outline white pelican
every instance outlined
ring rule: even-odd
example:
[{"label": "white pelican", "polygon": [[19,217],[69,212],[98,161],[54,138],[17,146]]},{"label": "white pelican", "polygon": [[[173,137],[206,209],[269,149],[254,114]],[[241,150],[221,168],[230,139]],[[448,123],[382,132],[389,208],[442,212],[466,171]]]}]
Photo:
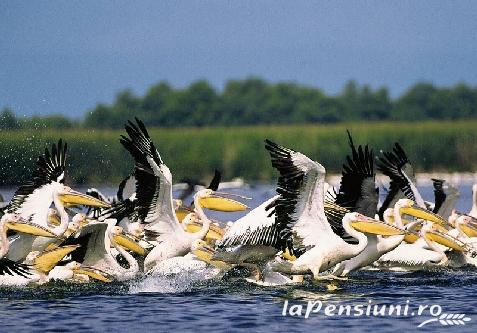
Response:
[{"label": "white pelican", "polygon": [[[28,219],[31,223],[49,230],[57,236],[61,237],[68,227],[70,220],[66,207],[73,205],[85,205],[101,207],[109,207],[109,205],[97,199],[75,191],[64,184],[66,153],[67,146],[60,139],[57,145],[53,144],[51,150],[51,155],[47,148],[43,156],[39,156],[36,168],[33,174],[32,180],[21,186],[15,193],[9,205],[5,208],[5,212],[18,214],[25,219]],[[23,261],[30,251],[42,251],[53,240],[49,238],[26,235],[20,235],[11,241],[8,258],[14,261]],[[54,227],[50,227],[48,217],[51,213],[50,208],[53,203],[56,210],[60,217],[60,224]]]},{"label": "white pelican", "polygon": [[297,246],[306,251],[293,262],[278,262],[272,266],[273,270],[296,274],[303,274],[311,271],[315,279],[319,277],[319,273],[327,270],[342,261],[358,255],[365,247],[367,243],[367,237],[363,232],[367,232],[388,235],[402,234],[404,231],[380,221],[374,220],[358,213],[347,213],[342,220],[341,228],[342,234],[346,233],[358,240],[358,244],[350,244],[344,241],[338,234],[334,233],[325,214],[324,203],[325,196],[324,189],[325,168],[320,164],[299,153],[266,140],[266,147],[272,157],[272,164],[280,173],[277,191],[280,195],[276,202],[275,209],[277,224],[283,226],[280,235],[290,243]]},{"label": "white pelican", "polygon": [[[379,235],[367,235],[368,242],[364,250],[356,256],[337,265],[332,274],[344,276],[350,272],[370,265],[379,259],[383,255],[396,249],[402,242],[407,234],[384,237]],[[399,199],[395,204],[394,209],[388,208],[384,213],[385,222],[389,223],[392,221],[398,228],[406,230],[413,230],[417,225],[421,223],[420,221],[411,222],[406,225],[402,222],[401,214],[405,214],[427,219],[437,223],[443,223],[442,219],[431,212],[415,206],[413,201],[408,199]],[[410,252],[408,256],[412,257],[414,253]]]},{"label": "white pelican", "polygon": [[[71,260],[79,263],[83,266],[108,274],[104,279],[113,279],[119,281],[123,281],[133,279],[139,272],[139,266],[137,261],[125,248],[141,255],[145,255],[145,250],[140,246],[135,238],[125,234],[121,227],[115,226],[116,220],[105,220],[105,223],[91,223],[83,227],[78,238],[72,238],[63,244],[78,244],[82,246],[71,254]],[[113,255],[111,247],[124,257],[130,268],[124,268],[118,263],[117,258]]]},{"label": "white pelican", "polygon": [[6,213],[0,221],[0,285],[24,285],[32,283],[43,283],[48,281],[47,274],[64,256],[73,251],[77,247],[58,248],[48,252],[41,254],[37,251],[30,252],[23,264],[17,263],[5,257],[9,250],[9,242],[6,236],[7,228],[20,233],[29,233],[35,235],[54,237],[55,235],[51,233],[46,229],[29,223],[25,221],[17,214]]},{"label": "white pelican", "polygon": [[153,268],[160,261],[170,258],[184,255],[190,252],[193,242],[198,239],[203,239],[209,230],[210,221],[203,212],[202,207],[208,208],[234,211],[247,209],[246,206],[236,201],[223,197],[209,189],[202,190],[196,193],[194,197],[195,210],[199,219],[203,221],[202,227],[198,233],[187,233],[178,220],[174,210],[172,192],[172,175],[169,169],[163,162],[143,123],[136,118],[137,125],[130,122],[125,127],[129,137],[122,136],[120,141],[133,157],[135,162],[136,194],[137,201],[135,205],[135,212],[139,220],[145,224],[145,232],[148,239],[158,243],[145,258],[144,267],[146,272]]}]

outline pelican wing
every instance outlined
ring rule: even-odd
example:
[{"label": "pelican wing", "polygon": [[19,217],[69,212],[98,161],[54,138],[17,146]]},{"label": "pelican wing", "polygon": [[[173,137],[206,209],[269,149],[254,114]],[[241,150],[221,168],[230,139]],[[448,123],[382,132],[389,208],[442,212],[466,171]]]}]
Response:
[{"label": "pelican wing", "polygon": [[[86,192],[86,194],[90,196],[112,204],[116,202],[116,198],[110,198],[105,195],[99,190],[95,188],[89,188]],[[103,208],[95,207],[87,207],[87,212],[88,216],[91,216],[96,218],[100,216],[104,210]]]},{"label": "pelican wing", "polygon": [[220,183],[221,181],[221,172],[216,169],[215,168],[214,176],[210,183],[208,187],[208,189],[210,189],[214,191],[217,191]]},{"label": "pelican wing", "polygon": [[26,278],[32,274],[30,271],[30,267],[27,265],[19,263],[17,263],[7,258],[1,258],[0,261],[0,275],[18,275]]},{"label": "pelican wing", "polygon": [[369,149],[367,144],[364,148],[360,144],[357,149],[348,130],[349,143],[351,150],[351,156],[346,156],[346,163],[343,165],[341,183],[335,202],[340,206],[349,208],[352,211],[358,212],[366,216],[374,217],[377,211],[378,197],[378,189],[375,185],[375,177],[373,159],[373,152]]},{"label": "pelican wing", "polygon": [[51,153],[46,147],[44,154],[39,157],[36,164],[36,168],[33,173],[32,178],[24,184],[20,186],[13,196],[13,197],[7,207],[5,207],[4,211],[10,213],[15,213],[20,209],[27,198],[36,190],[40,190],[44,187],[54,182],[63,183],[66,163],[66,158],[67,144],[60,139],[57,144],[52,144]]},{"label": "pelican wing", "polygon": [[433,183],[435,200],[433,210],[434,213],[437,213],[446,199],[446,194],[443,187],[445,180],[432,178]]},{"label": "pelican wing", "polygon": [[274,211],[270,214],[267,210],[271,207],[278,197],[277,195],[266,201],[243,217],[233,223],[233,224],[226,232],[221,240],[218,244],[219,248],[233,247],[239,245],[263,245],[275,247],[278,250],[285,250],[287,247],[287,243],[285,238],[280,237],[280,230],[277,226]]},{"label": "pelican wing", "polygon": [[101,214],[98,218],[101,222],[107,219],[116,219],[118,223],[125,218],[128,218],[130,222],[135,222],[139,220],[139,217],[137,213],[136,206],[136,201],[138,201],[134,198],[132,199],[128,199],[122,200],[112,204],[110,208],[103,210]]},{"label": "pelican wing", "polygon": [[445,184],[445,180],[436,179],[432,179],[433,183],[435,200],[433,212],[441,216],[446,220],[451,214],[456,202],[460,195],[459,190],[455,187],[449,184]]},{"label": "pelican wing", "polygon": [[118,188],[117,195],[118,200],[124,200],[131,197],[135,192],[136,190],[136,180],[133,172],[121,181]]},{"label": "pelican wing", "polygon": [[177,219],[173,208],[172,187],[172,176],[169,170],[162,160],[144,125],[140,120],[136,118],[137,126],[129,121],[125,128],[130,137],[122,136],[120,141],[133,157],[135,162],[136,196],[137,200],[136,209],[139,219],[147,224],[145,229],[161,235],[176,233],[185,233]]},{"label": "pelican wing", "polygon": [[383,212],[401,198],[406,197],[416,202],[416,204],[424,208],[425,208],[425,203],[415,185],[415,176],[413,168],[409,160],[402,147],[396,142],[392,152],[382,152],[383,156],[379,157],[379,162],[377,166],[377,169],[390,178],[390,190],[379,211],[379,215],[382,217]]},{"label": "pelican wing", "polygon": [[280,233],[280,237],[286,240],[287,244],[293,241],[293,248],[315,246],[319,240],[334,234],[324,214],[324,182],[325,170],[323,166],[304,155],[266,140],[266,148],[271,156],[272,166],[278,170],[280,174],[277,185],[277,192],[279,196],[276,200],[275,205],[276,223]]},{"label": "pelican wing", "polygon": [[108,223],[92,223],[83,227],[80,234],[77,238],[71,237],[66,240],[62,243],[62,246],[69,245],[81,245],[77,249],[72,252],[70,261],[75,261],[87,265],[93,265],[104,258],[108,253],[106,247],[110,245],[106,243],[106,232],[108,227]]}]

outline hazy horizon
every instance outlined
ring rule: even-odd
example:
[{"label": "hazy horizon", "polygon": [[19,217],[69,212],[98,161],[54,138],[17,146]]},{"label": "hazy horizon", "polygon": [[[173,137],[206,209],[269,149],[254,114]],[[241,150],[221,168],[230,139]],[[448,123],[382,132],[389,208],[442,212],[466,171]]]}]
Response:
[{"label": "hazy horizon", "polygon": [[374,89],[385,85],[393,96],[399,95],[416,82],[425,81],[444,87],[463,81],[471,85],[477,85],[477,41],[475,37],[477,22],[474,17],[477,3],[468,1],[402,1],[396,2],[362,1],[306,2],[258,1],[183,1],[100,2],[92,1],[75,2],[38,1],[34,2],[0,2],[0,27],[4,33],[0,35],[0,57],[2,64],[0,75],[0,107],[9,106],[19,115],[60,113],[78,118],[98,103],[111,103],[118,91],[128,89],[141,96],[153,84],[164,80],[176,87],[183,87],[198,79],[206,79],[219,90],[227,80],[256,76],[272,82],[291,81],[320,88],[329,93],[338,93],[351,78],[361,84],[370,84]]}]

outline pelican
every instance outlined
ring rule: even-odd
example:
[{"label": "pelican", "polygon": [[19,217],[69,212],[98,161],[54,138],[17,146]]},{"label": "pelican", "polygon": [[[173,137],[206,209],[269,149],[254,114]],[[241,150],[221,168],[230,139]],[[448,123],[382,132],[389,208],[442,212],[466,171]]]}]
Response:
[{"label": "pelican", "polygon": [[48,281],[47,274],[55,265],[69,253],[73,251],[76,247],[59,248],[43,253],[36,251],[29,253],[26,258],[24,264],[17,263],[5,257],[9,250],[9,242],[6,234],[8,229],[13,230],[19,233],[28,233],[36,236],[49,237],[56,237],[50,231],[37,225],[31,224],[23,219],[19,214],[6,213],[0,220],[0,278],[0,285],[24,285],[32,283],[43,283]]},{"label": "pelican", "polygon": [[[57,145],[53,144],[51,150],[45,149],[44,155],[39,156],[32,179],[17,190],[9,204],[5,209],[5,212],[18,214],[25,219],[28,219],[31,223],[49,230],[58,237],[61,237],[67,229],[70,221],[66,208],[75,205],[84,205],[100,207],[109,207],[109,205],[97,199],[73,190],[64,184],[66,156],[67,145],[60,140]],[[8,258],[16,262],[24,260],[30,251],[42,251],[53,241],[52,238],[39,237],[30,235],[20,235],[11,241]],[[48,216],[51,215],[50,207],[53,203],[60,218],[60,224],[53,227],[49,226]]]},{"label": "pelican", "polygon": [[164,163],[159,153],[155,147],[143,123],[136,118],[137,125],[130,122],[125,127],[129,137],[123,136],[120,141],[124,147],[128,150],[134,159],[135,163],[136,193],[137,201],[134,208],[139,221],[145,224],[144,229],[148,240],[158,243],[146,257],[144,263],[144,271],[149,271],[159,262],[169,258],[186,255],[191,249],[193,242],[198,239],[203,239],[209,230],[210,222],[202,208],[217,209],[224,211],[237,211],[247,209],[247,206],[208,189],[201,190],[195,194],[194,201],[196,216],[204,222],[199,232],[193,233],[186,232],[178,220],[174,210],[172,192],[172,175],[169,169]]},{"label": "pelican", "polygon": [[[72,238],[67,242],[63,243],[68,245],[73,244],[82,245],[79,249],[71,253],[71,260],[77,262],[91,270],[94,269],[107,275],[102,278],[109,280],[112,279],[119,281],[124,281],[132,279],[139,273],[139,265],[137,261],[126,249],[130,250],[140,255],[146,255],[145,251],[138,243],[136,238],[125,233],[122,227],[116,226],[116,220],[112,219],[104,221],[106,223],[90,223],[82,228],[77,238]],[[124,257],[130,268],[123,268],[118,262],[112,251],[111,246]]]},{"label": "pelican", "polygon": [[[368,266],[376,261],[385,254],[392,251],[398,247],[409,233],[405,234],[385,237],[378,235],[368,235],[368,242],[364,250],[356,256],[348,260],[342,262],[334,269],[333,274],[341,276],[345,276],[350,272]],[[415,206],[414,201],[407,199],[399,199],[395,204],[394,209],[388,208],[384,213],[385,222],[389,223],[392,221],[398,228],[413,231],[410,235],[414,236],[416,234],[414,230],[421,221],[408,222],[405,226],[400,215],[404,212],[415,217],[424,217],[437,223],[441,223],[444,221],[441,218],[431,212]],[[413,253],[409,251],[409,257],[414,257]]]},{"label": "pelican", "polygon": [[375,233],[385,235],[393,235],[404,234],[403,230],[357,213],[347,213],[342,220],[342,230],[359,241],[357,244],[346,243],[340,236],[334,232],[325,214],[324,203],[325,196],[324,189],[325,168],[317,162],[313,161],[304,155],[266,140],[266,148],[270,153],[272,160],[272,164],[280,173],[277,191],[280,195],[276,202],[275,210],[277,222],[284,226],[281,232],[281,237],[288,238],[288,242],[302,248],[304,253],[292,262],[285,262],[277,261],[271,268],[276,271],[283,271],[284,273],[303,274],[311,271],[315,279],[319,279],[319,273],[328,270],[340,262],[356,256],[366,247],[367,237],[363,232]]}]

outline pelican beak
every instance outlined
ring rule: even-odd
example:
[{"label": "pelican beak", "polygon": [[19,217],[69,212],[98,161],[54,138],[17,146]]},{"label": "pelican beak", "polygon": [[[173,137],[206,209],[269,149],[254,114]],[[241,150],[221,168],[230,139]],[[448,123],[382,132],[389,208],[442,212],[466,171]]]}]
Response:
[{"label": "pelican beak", "polygon": [[68,246],[58,247],[58,248],[45,252],[44,252],[34,260],[34,266],[39,272],[47,273],[53,269],[65,256],[77,249],[81,245],[70,245]]},{"label": "pelican beak", "polygon": [[428,240],[437,243],[454,250],[462,252],[466,250],[464,248],[465,246],[463,243],[456,239],[450,236],[441,233],[437,231],[428,231],[424,233],[424,237]]},{"label": "pelican beak", "polygon": [[198,246],[196,250],[193,251],[196,256],[205,261],[210,261],[212,257],[216,252],[215,249],[208,245],[204,242],[204,243]]},{"label": "pelican beak", "polygon": [[29,234],[31,235],[52,238],[60,238],[60,237],[52,232],[48,229],[42,226],[31,223],[27,221],[24,220],[20,222],[7,222],[6,225],[8,229],[21,233]]},{"label": "pelican beak", "polygon": [[59,194],[59,198],[65,206],[70,206],[81,205],[94,207],[105,208],[111,208],[110,204],[98,199],[88,195],[75,191],[69,188],[66,192]]},{"label": "pelican beak", "polygon": [[415,233],[407,233],[404,238],[404,241],[411,244],[416,242],[420,237],[419,234]]},{"label": "pelican beak", "polygon": [[193,210],[185,206],[181,205],[175,211],[177,217],[180,223],[188,214],[195,212]]},{"label": "pelican beak", "polygon": [[128,250],[132,251],[140,255],[144,256],[147,254],[145,249],[139,244],[139,240],[133,235],[128,233],[124,233],[117,235],[113,236],[113,238],[114,242]]},{"label": "pelican beak", "polygon": [[297,259],[296,256],[291,254],[288,248],[282,253],[281,257],[285,259],[286,260],[291,261],[295,261]]},{"label": "pelican beak", "polygon": [[248,209],[248,206],[240,202],[230,198],[231,197],[238,197],[244,199],[250,199],[250,198],[234,194],[227,193],[221,192],[215,192],[211,196],[199,199],[199,202],[202,207],[213,210],[225,212],[230,212],[243,211]]},{"label": "pelican beak", "polygon": [[[214,240],[221,240],[225,232],[223,229],[218,226],[214,224],[210,224],[210,225],[209,229],[205,238],[207,239]],[[186,231],[190,233],[194,233],[199,232],[202,227],[202,223],[197,221],[193,221],[193,222],[187,224],[186,227]]]},{"label": "pelican beak", "polygon": [[367,217],[364,216],[358,220],[350,222],[350,225],[356,230],[360,232],[385,236],[404,235],[406,231],[395,226],[384,222]]},{"label": "pelican beak", "polygon": [[113,281],[107,276],[110,275],[106,273],[92,267],[86,266],[81,266],[80,268],[74,269],[73,268],[73,273],[76,274],[81,274],[86,275],[93,279],[104,282],[109,283]]},{"label": "pelican beak", "polygon": [[58,216],[54,215],[49,215],[48,218],[48,223],[51,225],[55,226],[59,226],[61,223],[60,218],[59,220]]},{"label": "pelican beak", "polygon": [[194,255],[198,257],[199,259],[212,265],[220,269],[228,269],[232,266],[220,260],[213,260],[213,256],[216,254],[216,250],[204,242],[202,242],[197,248],[192,251]]},{"label": "pelican beak", "polygon": [[421,219],[426,220],[442,225],[447,225],[447,220],[446,222],[443,218],[436,214],[432,212],[417,206],[413,206],[411,207],[404,207],[400,209],[400,214],[402,215],[403,214],[413,216]]},{"label": "pelican beak", "polygon": [[466,235],[469,237],[477,237],[477,225],[473,223],[469,223],[467,224],[461,224],[460,227],[461,231]]}]

